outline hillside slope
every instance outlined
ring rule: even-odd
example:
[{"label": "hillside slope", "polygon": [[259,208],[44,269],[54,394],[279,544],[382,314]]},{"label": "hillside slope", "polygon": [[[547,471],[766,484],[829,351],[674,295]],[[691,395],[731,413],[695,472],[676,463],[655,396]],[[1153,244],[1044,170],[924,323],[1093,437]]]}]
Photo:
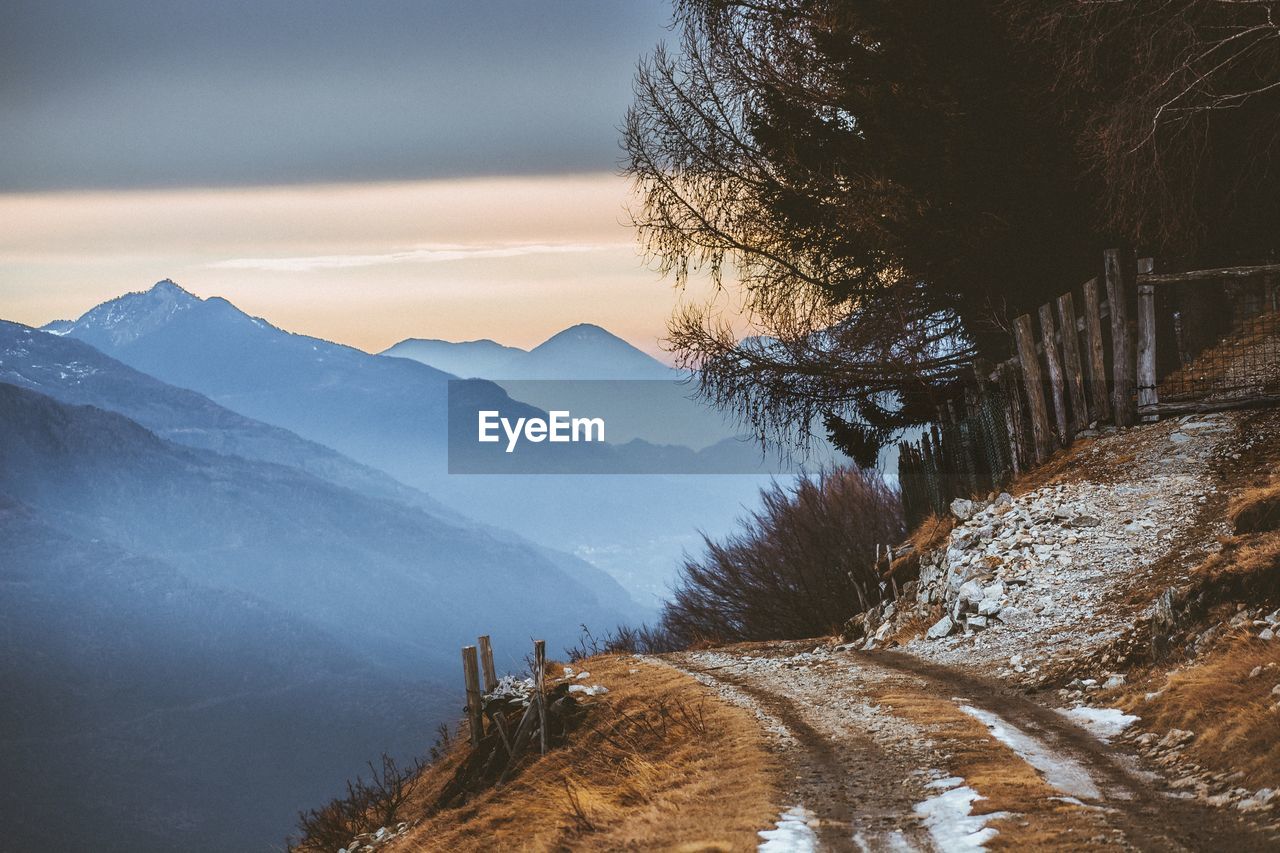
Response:
[{"label": "hillside slope", "polygon": [[[535,633],[559,648],[575,640],[579,623],[610,624],[624,617],[593,591],[599,579],[569,574],[535,546],[446,521],[396,501],[371,498],[292,468],[173,444],[120,415],[89,406],[69,406],[26,389],[0,382],[0,622],[4,627],[0,713],[7,796],[3,821],[12,843],[30,845],[60,839],[60,849],[197,850],[264,850],[285,836],[295,809],[336,792],[342,781],[384,750],[402,757],[419,754],[458,699],[453,670],[458,647],[485,632],[512,656]],[[67,820],[69,803],[83,807],[83,819]]]},{"label": "hillside slope", "polygon": [[[653,657],[613,656],[583,662],[594,682],[601,671],[633,692],[639,686],[618,673],[660,683],[643,663],[671,666],[713,689],[716,702],[750,713],[775,761],[740,784],[766,782],[776,823],[757,823],[762,849],[957,850],[1274,850],[1280,842],[1280,701],[1280,412],[1270,410],[1190,417],[1084,437],[1002,493],[955,503],[956,518],[925,532],[893,563],[900,598],[849,620],[844,635],[799,642],[754,643]],[[589,849],[643,803],[620,816],[600,806],[597,826],[587,785],[580,797],[560,799],[569,829],[552,841],[530,841],[533,849]],[[426,808],[404,834],[419,841],[451,823],[481,829],[511,809],[499,795],[479,794],[468,808]],[[654,833],[634,842],[640,850],[699,843],[738,818],[728,810],[711,814],[676,840]],[[555,774],[570,792],[577,772],[571,745],[529,764],[526,773]],[[463,835],[459,849],[483,849],[484,835]],[[611,725],[607,710],[599,712],[594,730]],[[414,849],[409,842],[392,841],[387,849]]]}]

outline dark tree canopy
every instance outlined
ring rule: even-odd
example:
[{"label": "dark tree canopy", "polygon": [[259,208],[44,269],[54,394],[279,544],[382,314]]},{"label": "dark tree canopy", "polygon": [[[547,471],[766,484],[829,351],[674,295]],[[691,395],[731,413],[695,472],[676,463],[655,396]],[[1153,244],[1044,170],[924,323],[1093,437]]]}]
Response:
[{"label": "dark tree canopy", "polygon": [[931,391],[961,375],[973,354],[998,354],[1005,345],[1004,319],[1077,282],[1097,253],[1087,223],[1088,197],[1076,184],[1070,141],[1057,136],[1033,71],[1011,51],[988,4],[976,0],[845,2],[830,0],[687,0],[676,11],[682,37],[678,55],[660,49],[641,69],[625,133],[628,167],[643,200],[633,215],[643,241],[663,271],[681,277],[691,270],[731,271],[751,326],[760,334],[741,344],[719,317],[720,306],[686,306],[672,319],[671,340],[686,365],[700,370],[706,396],[740,413],[767,438],[823,417],[839,429],[861,431],[868,444],[932,411]]},{"label": "dark tree canopy", "polygon": [[1084,166],[1100,189],[1093,208],[1099,229],[1172,263],[1212,265],[1274,259],[1280,240],[1280,68],[1280,3],[1275,0],[1125,0],[1121,2],[1066,0],[1008,0],[1002,8],[1016,37],[1056,73],[1051,100],[1060,115],[1064,135],[1075,138]]},{"label": "dark tree canopy", "polygon": [[[1168,259],[1257,257],[1276,247],[1280,192],[1276,154],[1280,65],[1275,1],[1245,0],[676,0],[677,50],[659,49],[640,69],[624,135],[628,171],[640,194],[632,219],[652,259],[681,283],[692,270],[710,271],[733,298],[682,306],[671,319],[670,340],[683,365],[699,370],[704,396],[742,416],[764,439],[791,441],[817,421],[864,460],[896,428],[931,417],[940,389],[966,376],[973,355],[1002,358],[1009,354],[1008,320],[1093,276],[1103,247],[1126,244]],[[741,316],[753,334],[741,341],[729,316]]]}]

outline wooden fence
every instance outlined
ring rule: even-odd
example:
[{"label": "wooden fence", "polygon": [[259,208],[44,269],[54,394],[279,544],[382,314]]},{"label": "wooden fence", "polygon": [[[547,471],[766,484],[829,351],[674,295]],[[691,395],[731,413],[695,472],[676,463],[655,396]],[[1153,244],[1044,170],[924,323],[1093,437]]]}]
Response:
[{"label": "wooden fence", "polygon": [[[1280,264],[1157,274],[1151,259],[1136,259],[1133,254],[1109,249],[1103,256],[1102,275],[1013,320],[1011,358],[997,365],[975,363],[973,380],[959,394],[938,407],[938,417],[917,440],[899,443],[899,476],[907,522],[914,524],[931,512],[942,513],[953,498],[986,492],[1006,483],[1017,474],[1042,463],[1084,431],[1108,423],[1123,427],[1164,415],[1211,411],[1280,400]],[[1212,306],[1228,321],[1209,324]]]}]

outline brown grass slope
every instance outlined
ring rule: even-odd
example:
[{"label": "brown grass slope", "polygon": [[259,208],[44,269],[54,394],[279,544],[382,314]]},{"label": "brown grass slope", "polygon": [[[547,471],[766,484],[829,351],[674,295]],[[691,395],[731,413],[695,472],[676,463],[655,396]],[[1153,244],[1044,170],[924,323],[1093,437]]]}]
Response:
[{"label": "brown grass slope", "polygon": [[625,656],[604,655],[581,661],[579,667],[592,673],[589,682],[608,686],[609,693],[592,699],[586,722],[571,735],[569,744],[529,763],[506,786],[482,792],[459,807],[434,812],[431,805],[469,749],[463,741],[423,774],[404,813],[417,825],[390,849],[397,851],[584,850],[748,850],[757,844],[756,830],[769,825],[778,813],[770,761],[758,723],[748,712],[715,700],[703,686],[680,672]]}]

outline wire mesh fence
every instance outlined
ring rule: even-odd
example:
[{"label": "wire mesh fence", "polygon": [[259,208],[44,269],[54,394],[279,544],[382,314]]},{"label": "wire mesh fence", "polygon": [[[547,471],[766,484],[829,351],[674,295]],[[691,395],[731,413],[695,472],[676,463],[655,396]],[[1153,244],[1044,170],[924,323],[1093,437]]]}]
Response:
[{"label": "wire mesh fence", "polygon": [[1159,366],[1158,396],[1161,403],[1202,402],[1207,404],[1243,401],[1280,394],[1280,277],[1261,273],[1246,280],[1203,280],[1161,286],[1158,292],[1158,315],[1166,321],[1157,328],[1157,351]]},{"label": "wire mesh fence", "polygon": [[899,480],[906,520],[910,528],[931,514],[943,515],[956,497],[987,492],[1008,483],[1016,470],[1007,416],[1010,401],[998,388],[982,392],[971,390],[967,393],[967,414],[954,420],[930,425],[916,442],[902,442],[899,447]]}]

